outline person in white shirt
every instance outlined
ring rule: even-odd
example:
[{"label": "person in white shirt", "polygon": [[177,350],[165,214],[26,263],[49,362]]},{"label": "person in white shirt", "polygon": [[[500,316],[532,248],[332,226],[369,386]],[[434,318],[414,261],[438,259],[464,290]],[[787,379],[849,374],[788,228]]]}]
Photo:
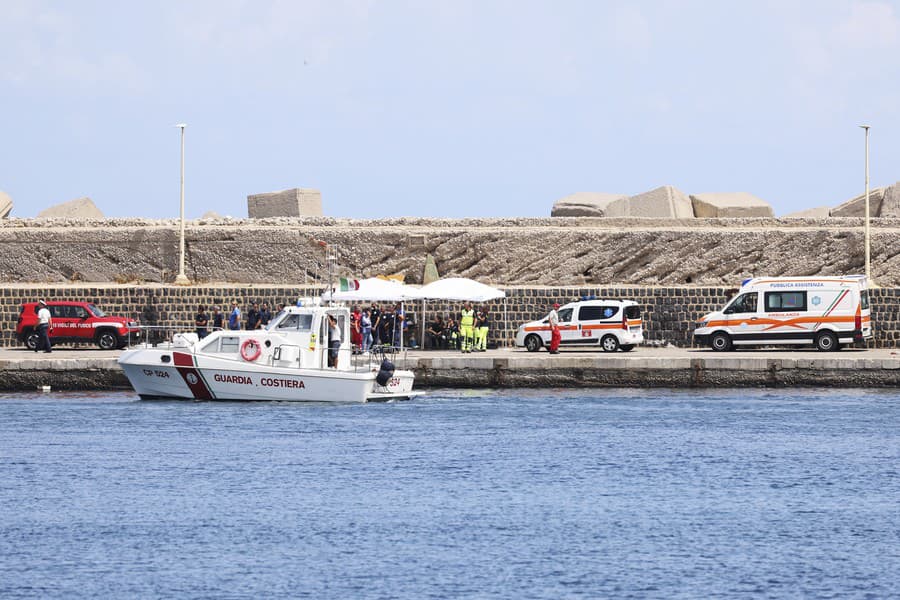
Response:
[{"label": "person in white shirt", "polygon": [[341,330],[334,316],[329,314],[327,317],[329,326],[329,347],[328,366],[336,368],[338,363],[338,359],[340,348],[342,341]]},{"label": "person in white shirt", "polygon": [[548,320],[551,330],[551,340],[549,348],[549,353],[554,354],[559,354],[559,347],[561,340],[561,336],[559,328],[559,318],[557,310],[560,306],[558,303],[553,303],[553,309],[549,312]]},{"label": "person in white shirt", "polygon": [[39,338],[34,350],[36,352],[43,347],[46,353],[52,352],[50,339],[49,338],[49,333],[52,329],[52,319],[51,314],[44,299],[39,301],[38,322],[38,332]]}]

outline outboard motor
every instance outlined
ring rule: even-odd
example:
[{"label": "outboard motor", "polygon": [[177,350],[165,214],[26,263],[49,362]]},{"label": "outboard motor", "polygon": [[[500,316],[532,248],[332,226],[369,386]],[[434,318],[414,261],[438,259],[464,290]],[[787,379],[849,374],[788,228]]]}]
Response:
[{"label": "outboard motor", "polygon": [[380,368],[376,376],[376,383],[381,386],[386,386],[394,374],[395,368],[394,364],[386,358],[381,361]]}]

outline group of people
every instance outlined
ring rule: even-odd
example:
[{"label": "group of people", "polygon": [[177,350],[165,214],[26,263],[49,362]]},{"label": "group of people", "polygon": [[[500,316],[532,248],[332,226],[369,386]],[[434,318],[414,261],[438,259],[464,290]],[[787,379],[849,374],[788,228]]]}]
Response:
[{"label": "group of people", "polygon": [[[249,330],[262,329],[266,327],[274,316],[267,302],[252,302],[244,320],[242,312],[236,300],[231,303],[231,310],[227,314],[218,306],[212,306],[212,313],[208,315],[206,306],[199,304],[195,318],[195,332],[201,340],[207,336],[209,332],[222,329],[237,330],[245,329]],[[283,308],[284,304],[278,304],[274,314],[277,315]]]},{"label": "group of people", "polygon": [[[351,311],[350,320],[351,343],[354,353],[366,353],[375,345],[400,347],[402,337],[404,346],[415,347],[415,340],[410,331],[410,324],[401,303],[381,307],[374,302],[368,307],[354,306]],[[471,302],[467,302],[456,318],[450,313],[444,319],[437,313],[426,327],[426,349],[455,349],[465,353],[486,351],[490,322],[488,306],[481,306],[476,311]],[[218,306],[212,306],[212,313],[208,315],[206,306],[199,305],[195,317],[195,332],[201,340],[211,331],[223,329],[236,330],[244,329],[249,330],[265,328],[274,316],[267,303],[252,302],[245,319],[236,300],[231,303],[231,310],[227,314]],[[554,326],[555,304],[551,316],[551,326],[554,337],[559,338],[558,323]],[[278,304],[274,313],[275,316],[284,308],[284,304]],[[551,353],[555,350],[551,341]]]},{"label": "group of people", "polygon": [[368,307],[353,306],[350,317],[350,323],[351,343],[355,353],[366,353],[374,346],[379,345],[401,347],[401,338],[403,346],[413,346],[415,342],[410,335],[410,323],[402,306],[399,302],[392,306],[388,305],[382,308],[374,302]]},{"label": "group of people", "polygon": [[437,313],[429,323],[425,331],[426,335],[426,348],[437,349],[455,349],[465,353],[486,351],[489,328],[489,312],[487,306],[482,306],[476,311],[468,301],[460,312],[458,321],[451,313],[444,319]]}]

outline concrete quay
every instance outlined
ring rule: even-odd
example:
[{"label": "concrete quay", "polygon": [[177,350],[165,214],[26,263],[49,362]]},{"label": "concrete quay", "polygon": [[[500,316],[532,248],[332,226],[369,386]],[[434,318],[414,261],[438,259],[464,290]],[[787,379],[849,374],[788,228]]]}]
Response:
[{"label": "concrete quay", "polygon": [[[558,355],[503,349],[471,354],[447,351],[409,351],[405,358],[396,357],[397,368],[412,368],[417,374],[416,388],[454,387],[459,388],[542,388],[642,387],[694,388],[710,387],[900,387],[900,349],[847,349],[839,352],[823,353],[808,350],[772,349],[746,350],[719,354],[709,350],[647,347],[639,347],[630,353],[608,354],[580,349],[564,350]],[[47,385],[56,390],[92,390],[131,389],[116,361],[119,353],[59,347],[52,354],[36,353],[21,349],[0,349],[0,391],[33,391]]]}]

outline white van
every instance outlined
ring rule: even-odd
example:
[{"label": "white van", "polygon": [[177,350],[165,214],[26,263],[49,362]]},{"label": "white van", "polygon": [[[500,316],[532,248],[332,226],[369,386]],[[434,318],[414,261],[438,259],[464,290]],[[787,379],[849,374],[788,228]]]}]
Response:
[{"label": "white van", "polygon": [[864,341],[872,337],[867,280],[861,274],[839,277],[780,277],[747,279],[743,282],[738,294],[722,311],[708,314],[697,322],[694,337],[699,345],[708,345],[715,351],[730,351],[736,345],[813,345],[820,351],[838,350],[844,345]]},{"label": "white van", "polygon": [[[632,300],[585,300],[566,304],[558,309],[561,347],[592,346],[600,346],[604,352],[613,352],[620,349],[626,353],[643,341],[642,322],[640,307]],[[531,352],[537,351],[543,346],[550,346],[551,333],[548,318],[523,324],[518,328],[515,342],[517,347],[524,347]]]}]

